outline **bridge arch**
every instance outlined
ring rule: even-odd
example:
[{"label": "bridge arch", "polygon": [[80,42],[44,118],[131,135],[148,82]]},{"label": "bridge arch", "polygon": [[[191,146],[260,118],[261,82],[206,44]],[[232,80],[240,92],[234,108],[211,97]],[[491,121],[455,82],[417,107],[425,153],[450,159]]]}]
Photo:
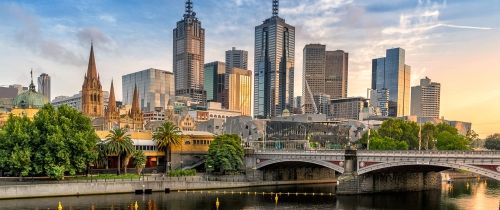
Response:
[{"label": "bridge arch", "polygon": [[266,166],[279,163],[290,162],[296,162],[309,163],[322,166],[333,170],[340,173],[344,173],[344,168],[330,162],[320,160],[304,159],[303,160],[299,159],[275,159],[273,160],[268,160],[260,163],[256,165],[256,169],[260,169]]},{"label": "bridge arch", "polygon": [[455,163],[439,162],[425,163],[423,162],[399,161],[397,162],[392,162],[380,163],[364,167],[357,170],[358,175],[364,174],[378,170],[391,168],[401,166],[434,166],[450,168],[463,170],[478,174],[487,177],[500,181],[500,173],[476,166],[464,164]]}]

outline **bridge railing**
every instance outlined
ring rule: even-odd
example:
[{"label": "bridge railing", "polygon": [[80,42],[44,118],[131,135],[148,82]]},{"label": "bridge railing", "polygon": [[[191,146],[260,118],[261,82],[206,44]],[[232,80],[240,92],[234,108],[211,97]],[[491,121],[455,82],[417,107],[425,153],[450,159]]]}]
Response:
[{"label": "bridge railing", "polygon": [[439,151],[431,150],[433,151],[425,150],[420,151],[416,150],[396,150],[392,151],[380,150],[358,150],[357,153],[358,156],[414,156],[418,157],[425,156],[448,157],[500,157],[500,151]]}]

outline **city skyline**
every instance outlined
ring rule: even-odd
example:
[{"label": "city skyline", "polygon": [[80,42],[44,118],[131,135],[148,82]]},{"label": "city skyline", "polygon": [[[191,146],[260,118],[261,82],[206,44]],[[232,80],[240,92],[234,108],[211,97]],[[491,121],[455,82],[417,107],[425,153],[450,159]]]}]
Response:
[{"label": "city skyline", "polygon": [[[442,82],[442,113],[446,118],[473,122],[475,130],[483,136],[498,130],[500,112],[490,106],[499,102],[500,93],[495,89],[495,81],[500,63],[494,57],[500,52],[490,43],[499,41],[498,27],[500,15],[494,13],[500,6],[493,1],[473,2],[413,1],[398,1],[392,5],[374,2],[360,1],[282,1],[280,14],[288,23],[297,27],[297,42],[295,48],[295,84],[301,84],[302,62],[300,49],[309,43],[320,43],[328,45],[332,49],[342,49],[350,53],[349,96],[365,96],[371,80],[371,58],[382,57],[386,48],[401,47],[407,50],[406,63],[412,66],[412,87],[425,75]],[[77,94],[81,87],[79,83],[85,72],[89,41],[92,37],[98,49],[96,55],[103,87],[109,87],[111,80],[115,79],[115,87],[121,86],[118,82],[120,76],[150,67],[172,71],[172,59],[171,34],[176,22],[183,13],[184,1],[156,2],[136,8],[143,17],[129,17],[125,14],[133,4],[127,1],[110,11],[110,2],[93,3],[93,10],[88,4],[81,2],[71,5],[57,1],[48,4],[23,1],[8,1],[0,4],[6,12],[2,12],[1,19],[7,22],[0,27],[0,61],[7,70],[2,70],[1,85],[19,84],[27,85],[28,77],[26,73],[33,66],[35,74],[48,73],[52,78],[52,96]],[[207,31],[206,61],[223,60],[225,50],[234,47],[249,51],[249,66],[253,68],[253,28],[270,16],[271,1],[261,4],[254,0],[241,0],[224,2],[210,1],[195,1],[197,14]],[[235,12],[230,15],[220,12],[210,17],[215,11],[234,7]],[[478,12],[471,17],[457,14],[473,8]],[[460,100],[463,95],[473,95],[475,100]],[[234,17],[240,24],[232,25],[229,17]],[[295,93],[302,93],[300,85],[296,85]],[[371,39],[362,33],[373,32]],[[354,37],[363,41],[359,43],[353,42]],[[116,89],[116,95],[121,96],[121,90]],[[373,16],[380,18],[372,23]],[[56,15],[61,9],[67,11]],[[133,23],[128,28],[123,24]],[[138,30],[133,33],[127,34],[130,30]],[[321,3],[324,9],[317,9]],[[470,84],[463,91],[464,84]],[[485,73],[477,74],[478,69]],[[76,13],[70,14],[73,9]]]}]

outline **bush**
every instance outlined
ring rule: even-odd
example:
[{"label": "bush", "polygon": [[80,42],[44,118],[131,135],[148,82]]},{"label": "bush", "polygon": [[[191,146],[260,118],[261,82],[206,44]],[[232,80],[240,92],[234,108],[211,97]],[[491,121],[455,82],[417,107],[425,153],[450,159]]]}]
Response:
[{"label": "bush", "polygon": [[189,169],[185,170],[181,169],[177,169],[175,170],[169,171],[168,176],[170,177],[174,177],[191,176],[195,176],[196,174],[196,170],[194,169]]}]

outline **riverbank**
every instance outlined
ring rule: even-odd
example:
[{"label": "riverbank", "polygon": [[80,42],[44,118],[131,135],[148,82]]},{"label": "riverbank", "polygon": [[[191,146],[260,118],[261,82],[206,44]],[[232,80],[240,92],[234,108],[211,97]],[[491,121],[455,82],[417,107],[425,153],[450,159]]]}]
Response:
[{"label": "riverbank", "polygon": [[184,180],[172,181],[149,181],[137,180],[131,181],[107,182],[100,180],[92,182],[74,183],[70,183],[38,184],[12,185],[0,186],[0,199],[13,199],[24,198],[47,197],[73,196],[88,195],[115,194],[133,193],[137,190],[150,189],[154,192],[165,192],[167,188],[169,191],[200,190],[205,190],[222,189],[248,187],[286,185],[309,184],[317,184],[336,183],[336,180],[314,180],[292,181],[269,181],[247,182],[206,181],[201,177],[185,177]]}]

